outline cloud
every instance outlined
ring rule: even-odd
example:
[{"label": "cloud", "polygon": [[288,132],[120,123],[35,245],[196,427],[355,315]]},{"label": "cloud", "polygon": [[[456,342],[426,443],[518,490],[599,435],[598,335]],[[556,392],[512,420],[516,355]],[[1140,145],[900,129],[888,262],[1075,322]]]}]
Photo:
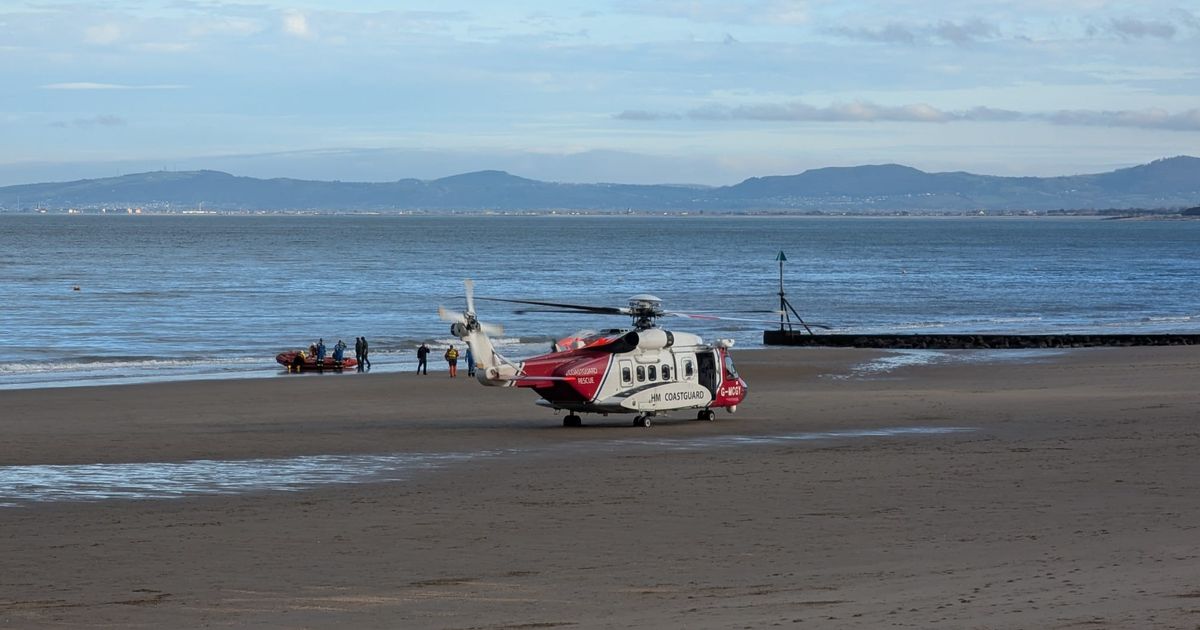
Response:
[{"label": "cloud", "polygon": [[959,23],[944,21],[932,27],[932,34],[939,38],[958,45],[967,45],[980,40],[995,38],[999,36],[999,31],[997,27],[977,18]]},{"label": "cloud", "polygon": [[148,42],[134,45],[132,49],[152,53],[171,54],[188,52],[196,48],[195,43],[181,42]]},{"label": "cloud", "polygon": [[879,28],[862,28],[840,27],[824,29],[829,33],[846,38],[879,43],[891,43],[911,45],[941,41],[963,46],[990,39],[994,39],[1000,36],[1000,31],[996,26],[978,18],[958,22],[944,21],[926,24],[906,24],[891,22]]},{"label": "cloud", "polygon": [[675,120],[683,118],[678,114],[674,114],[641,110],[626,110],[615,115],[614,118],[621,120],[645,121],[662,120]]},{"label": "cloud", "polygon": [[1161,109],[1129,110],[1061,110],[1045,112],[1024,112],[982,106],[964,110],[943,110],[924,103],[890,106],[858,101],[851,103],[840,103],[819,107],[799,102],[729,106],[709,105],[693,109],[683,114],[637,110],[626,110],[613,116],[617,120],[646,121],[690,119],[700,121],[815,122],[839,123],[886,122],[933,123],[1042,121],[1057,125],[1082,126],[1125,127],[1182,131],[1200,131],[1200,108],[1173,114]]},{"label": "cloud", "polygon": [[1151,37],[1165,39],[1172,39],[1178,30],[1172,23],[1155,20],[1141,20],[1133,18],[1117,18],[1111,20],[1110,29],[1115,33],[1126,38],[1140,38]]},{"label": "cloud", "polygon": [[80,128],[95,127],[99,126],[104,127],[111,127],[124,126],[127,124],[125,120],[117,116],[104,114],[86,118],[79,118],[69,121],[58,121],[50,123],[50,126],[58,128],[78,127]]},{"label": "cloud", "polygon": [[284,14],[283,19],[283,29],[285,33],[302,38],[308,38],[312,36],[312,32],[310,28],[305,14],[295,11],[291,11]]},{"label": "cloud", "polygon": [[89,44],[106,45],[114,43],[122,38],[122,30],[119,25],[111,23],[107,23],[90,26],[84,29],[84,41]]},{"label": "cloud", "polygon": [[743,105],[734,107],[714,105],[693,109],[687,113],[687,117],[696,120],[745,120],[775,122],[786,121],[803,122],[909,122],[942,123],[960,121],[999,121],[1019,118],[1022,114],[1013,111],[982,107],[961,111],[947,111],[922,103],[894,106],[885,106],[867,102],[858,101],[851,103],[837,103],[824,107],[818,107],[798,102],[778,104]]},{"label": "cloud", "polygon": [[1112,127],[1128,127],[1184,131],[1200,131],[1200,109],[1193,109],[1174,114],[1161,109],[1101,111],[1091,110],[1061,110],[1037,116],[1055,124]]},{"label": "cloud", "polygon": [[250,17],[226,15],[213,15],[203,14],[197,19],[190,20],[187,26],[186,35],[191,38],[198,38],[216,35],[227,35],[237,37],[244,37],[257,34],[265,30],[264,20]]},{"label": "cloud", "polygon": [[798,25],[809,21],[809,0],[744,0],[736,3],[725,0],[623,0],[617,4],[618,10],[628,13],[686,20],[700,23]]},{"label": "cloud", "polygon": [[60,90],[163,90],[182,89],[186,87],[184,85],[172,84],[134,85],[90,82],[67,82],[41,85],[39,89]]},{"label": "cloud", "polygon": [[1177,9],[1169,12],[1169,19],[1142,19],[1130,17],[1111,18],[1102,22],[1093,22],[1087,25],[1085,32],[1088,37],[1115,36],[1125,40],[1153,39],[1172,40],[1183,31],[1192,30],[1200,30],[1200,19],[1186,10]]},{"label": "cloud", "polygon": [[885,26],[877,29],[840,27],[827,29],[827,32],[848,38],[871,42],[911,44],[915,43],[917,39],[916,33],[911,29],[896,23],[890,23]]}]

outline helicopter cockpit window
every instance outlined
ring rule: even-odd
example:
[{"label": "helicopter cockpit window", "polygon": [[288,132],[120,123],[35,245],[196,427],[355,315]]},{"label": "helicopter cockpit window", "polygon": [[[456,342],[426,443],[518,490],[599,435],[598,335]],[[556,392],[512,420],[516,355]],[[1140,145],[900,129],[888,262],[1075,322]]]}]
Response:
[{"label": "helicopter cockpit window", "polygon": [[646,372],[644,366],[637,366],[636,370],[637,382],[644,382],[646,379]]},{"label": "helicopter cockpit window", "polygon": [[671,377],[671,367],[668,365],[663,365],[661,368],[662,379],[665,381],[669,381]]},{"label": "helicopter cockpit window", "polygon": [[733,361],[732,356],[728,355],[725,356],[724,363],[725,369],[728,375],[735,379],[738,378],[738,374],[734,365]]},{"label": "helicopter cockpit window", "polygon": [[647,368],[648,376],[648,380],[653,381],[657,381],[657,367],[654,365],[648,365]]}]

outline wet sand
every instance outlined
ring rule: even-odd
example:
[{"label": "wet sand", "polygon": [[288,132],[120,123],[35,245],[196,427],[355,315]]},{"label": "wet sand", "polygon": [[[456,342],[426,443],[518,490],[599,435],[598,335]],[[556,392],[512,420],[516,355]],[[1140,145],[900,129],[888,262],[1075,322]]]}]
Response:
[{"label": "wet sand", "polygon": [[395,480],[171,499],[39,502],[0,508],[0,627],[279,627],[474,628],[633,627],[1198,628],[1200,614],[1200,350],[1185,347],[1076,350],[1015,360],[904,366],[906,356],[863,350],[787,349],[736,353],[752,397],[736,414],[708,424],[679,416],[644,430],[627,426],[630,417],[585,418],[586,427],[567,430],[527,392],[485,387],[441,374],[333,375],[84,388],[0,391],[0,467],[296,458],[315,455],[458,454],[452,462],[404,470]]}]

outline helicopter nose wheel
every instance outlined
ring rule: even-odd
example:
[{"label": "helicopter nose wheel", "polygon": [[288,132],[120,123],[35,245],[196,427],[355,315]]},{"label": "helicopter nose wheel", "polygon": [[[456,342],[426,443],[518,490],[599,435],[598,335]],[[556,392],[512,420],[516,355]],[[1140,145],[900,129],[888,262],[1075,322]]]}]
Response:
[{"label": "helicopter nose wheel", "polygon": [[697,420],[704,421],[715,421],[716,417],[715,411],[708,409],[704,409],[699,411],[697,416]]},{"label": "helicopter nose wheel", "polygon": [[634,426],[647,428],[652,425],[651,416],[649,415],[639,415],[634,417],[633,424]]},{"label": "helicopter nose wheel", "polygon": [[563,427],[580,427],[582,423],[581,422],[581,417],[575,414],[571,414],[564,417],[563,422]]}]

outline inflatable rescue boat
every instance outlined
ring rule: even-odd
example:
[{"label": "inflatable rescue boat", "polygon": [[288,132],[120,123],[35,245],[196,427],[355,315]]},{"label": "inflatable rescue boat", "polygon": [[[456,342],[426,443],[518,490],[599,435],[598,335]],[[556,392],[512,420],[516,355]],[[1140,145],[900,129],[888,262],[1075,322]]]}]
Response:
[{"label": "inflatable rescue boat", "polygon": [[318,363],[315,356],[301,351],[287,351],[276,355],[276,361],[291,372],[322,371],[328,370],[333,371],[348,369],[354,369],[357,365],[357,360],[353,358],[346,358],[339,363],[329,356],[325,357],[323,362]]}]

